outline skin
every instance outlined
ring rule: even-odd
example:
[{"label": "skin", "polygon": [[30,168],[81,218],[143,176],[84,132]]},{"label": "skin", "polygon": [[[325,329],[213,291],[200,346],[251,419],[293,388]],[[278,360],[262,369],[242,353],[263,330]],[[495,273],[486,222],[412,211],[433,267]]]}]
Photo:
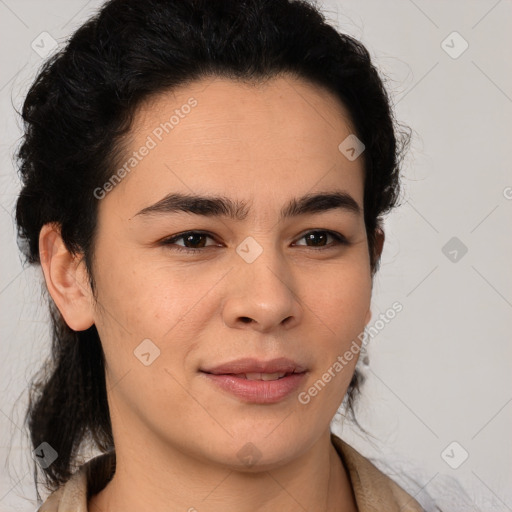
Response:
[{"label": "skin", "polygon": [[[97,287],[97,303],[91,292],[83,260],[65,249],[57,225],[45,225],[40,234],[41,261],[48,289],[69,327],[79,331],[96,324],[105,353],[108,397],[117,457],[117,471],[111,482],[88,502],[90,511],[209,511],[356,511],[356,507],[345,469],[330,440],[330,423],[342,401],[355,368],[356,356],[306,406],[298,401],[297,393],[308,389],[345,352],[370,320],[372,278],[363,216],[340,210],[302,215],[279,222],[278,212],[291,198],[310,193],[344,190],[363,208],[363,158],[349,161],[337,147],[353,131],[348,112],[331,93],[285,74],[261,86],[248,85],[224,79],[202,80],[152,98],[138,110],[127,146],[127,156],[142,146],[149,134],[192,96],[199,102],[100,203],[93,269]],[[214,365],[248,356],[264,360],[285,356],[306,363],[309,371],[300,389],[276,404],[248,404],[210,384],[198,370],[204,365]],[[247,202],[250,211],[244,221],[180,213],[147,216],[135,214],[171,192],[220,195]],[[167,246],[158,241],[189,230],[207,231],[212,237],[201,237],[187,247],[201,247],[196,254],[180,253],[172,248],[186,245],[186,238]],[[134,350],[148,337],[160,349],[160,355],[147,367],[134,356]],[[264,250],[254,262],[248,264],[235,250],[250,235]],[[329,230],[343,234],[351,245],[340,245],[331,237],[309,240],[303,236],[314,230]],[[260,451],[259,459],[249,468],[237,454],[249,441]],[[380,255],[384,237],[380,232],[376,249]]]}]

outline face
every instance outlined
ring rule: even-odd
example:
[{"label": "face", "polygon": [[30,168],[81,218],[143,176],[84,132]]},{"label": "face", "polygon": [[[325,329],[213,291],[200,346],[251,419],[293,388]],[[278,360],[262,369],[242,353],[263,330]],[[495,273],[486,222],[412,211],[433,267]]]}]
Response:
[{"label": "face", "polygon": [[[286,75],[262,85],[252,86],[224,79],[198,81],[172,93],[162,94],[145,103],[136,115],[123,164],[127,163],[115,187],[107,184],[101,196],[93,267],[98,303],[93,314],[105,353],[109,399],[115,440],[142,432],[150,442],[211,462],[242,467],[247,453],[262,466],[279,464],[298,456],[326,431],[347,390],[358,357],[344,358],[370,319],[371,271],[363,213],[363,161],[347,159],[338,147],[353,131],[347,111],[330,93]],[[179,200],[179,195],[206,197],[210,202]],[[219,207],[219,197],[228,205]]]}]

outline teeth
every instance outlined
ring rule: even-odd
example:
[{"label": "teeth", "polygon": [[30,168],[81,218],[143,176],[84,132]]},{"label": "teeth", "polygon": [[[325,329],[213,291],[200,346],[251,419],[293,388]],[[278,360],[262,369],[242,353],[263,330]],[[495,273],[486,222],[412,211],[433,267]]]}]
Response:
[{"label": "teeth", "polygon": [[267,381],[276,380],[285,376],[287,374],[284,372],[282,373],[251,373],[241,374],[240,377],[244,377],[248,380],[260,380]]}]

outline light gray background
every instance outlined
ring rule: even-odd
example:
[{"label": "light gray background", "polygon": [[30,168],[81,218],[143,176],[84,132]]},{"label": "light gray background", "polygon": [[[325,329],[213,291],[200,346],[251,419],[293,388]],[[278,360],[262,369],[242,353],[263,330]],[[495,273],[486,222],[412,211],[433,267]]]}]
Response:
[{"label": "light gray background", "polygon": [[[446,510],[512,511],[512,445],[510,441],[512,405],[510,330],[512,326],[511,218],[512,214],[511,132],[512,124],[512,70],[510,64],[512,1],[328,0],[318,3],[338,28],[364,41],[385,76],[396,106],[396,118],[414,128],[414,139],[404,167],[404,205],[389,216],[386,223],[387,236],[381,269],[375,281],[373,307],[375,319],[398,299],[404,310],[370,341],[368,379],[358,406],[358,419],[375,438],[368,438],[349,425],[336,422],[332,427],[366,456],[371,457],[429,508],[428,492]],[[0,299],[1,357],[0,450],[5,463],[0,472],[0,511],[31,511],[35,509],[30,446],[22,429],[27,383],[50,351],[46,307],[41,300],[41,271],[23,267],[16,244],[13,214],[19,183],[12,159],[22,130],[13,106],[18,108],[42,60],[30,44],[46,31],[61,44],[102,2],[79,0],[0,0],[0,167],[0,240],[1,254]],[[467,247],[468,252],[453,263],[441,250],[453,236]],[[453,440],[459,444],[444,457],[454,465],[466,450],[470,457],[455,470],[440,455]],[[470,45],[465,52],[453,59],[463,43],[455,31]],[[455,494],[465,490],[467,502]],[[406,477],[413,476],[419,487]]]}]

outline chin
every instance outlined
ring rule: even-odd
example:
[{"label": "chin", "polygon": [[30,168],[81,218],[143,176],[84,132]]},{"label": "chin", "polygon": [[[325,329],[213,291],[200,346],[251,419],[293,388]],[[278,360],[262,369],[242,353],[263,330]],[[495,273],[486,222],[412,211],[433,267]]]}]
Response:
[{"label": "chin", "polygon": [[265,471],[277,468],[286,464],[303,453],[314,441],[303,427],[297,433],[285,428],[279,433],[280,428],[284,427],[283,417],[275,419],[270,427],[265,428],[250,426],[246,429],[239,427],[236,435],[230,437],[226,434],[224,443],[212,442],[211,446],[215,446],[216,453],[211,453],[211,457],[215,459],[221,464],[232,470],[252,472]]}]

